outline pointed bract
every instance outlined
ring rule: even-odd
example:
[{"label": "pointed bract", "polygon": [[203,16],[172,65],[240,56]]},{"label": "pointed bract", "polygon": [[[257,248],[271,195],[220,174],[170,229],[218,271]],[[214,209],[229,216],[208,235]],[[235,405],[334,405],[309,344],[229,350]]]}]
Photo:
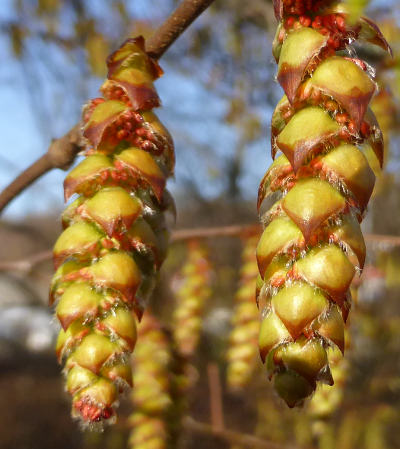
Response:
[{"label": "pointed bract", "polygon": [[310,63],[327,43],[328,38],[311,28],[301,28],[290,33],[283,43],[279,58],[277,78],[284,90],[290,102],[294,102],[298,88],[305,75],[306,70]]}]

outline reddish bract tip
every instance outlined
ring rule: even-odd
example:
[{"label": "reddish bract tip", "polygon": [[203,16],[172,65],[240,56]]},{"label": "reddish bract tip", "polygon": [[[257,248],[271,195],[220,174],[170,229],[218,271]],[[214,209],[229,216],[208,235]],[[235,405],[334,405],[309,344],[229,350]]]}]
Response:
[{"label": "reddish bract tip", "polygon": [[[143,36],[138,36],[134,38],[130,38],[123,42],[121,46],[115,51],[108,56],[106,62],[108,68],[108,72],[107,76],[108,80],[121,66],[125,62],[127,58],[131,57],[134,51],[143,53],[148,60],[149,67],[154,78],[156,79],[163,75],[163,71],[156,60],[147,54],[145,48],[145,40]],[[125,46],[127,49],[131,49],[132,51],[123,52]]]},{"label": "reddish bract tip", "polygon": [[113,416],[114,410],[109,406],[104,406],[98,405],[91,403],[85,398],[79,400],[74,403],[74,407],[81,417],[85,422],[98,422],[102,420],[102,419],[106,420]]},{"label": "reddish bract tip", "polygon": [[361,29],[359,33],[359,37],[366,40],[366,41],[378,46],[389,53],[392,58],[393,56],[393,51],[391,47],[382,33],[378,26],[373,21],[366,17],[361,17],[360,19]]}]

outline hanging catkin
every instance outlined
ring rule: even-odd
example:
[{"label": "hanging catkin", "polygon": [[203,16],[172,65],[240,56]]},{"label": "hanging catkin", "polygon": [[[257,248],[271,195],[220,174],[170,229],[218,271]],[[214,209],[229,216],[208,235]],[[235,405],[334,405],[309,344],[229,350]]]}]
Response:
[{"label": "hanging catkin", "polygon": [[264,283],[258,298],[263,315],[259,340],[261,356],[278,393],[290,407],[300,405],[315,389],[318,381],[333,384],[327,356],[327,347],[334,345],[344,352],[344,326],[350,307],[349,287],[355,274],[363,268],[365,257],[365,245],[360,226],[374,186],[375,177],[362,150],[371,147],[379,162],[383,162],[383,146],[382,133],[368,105],[376,90],[368,65],[345,50],[355,39],[366,40],[389,50],[388,45],[376,25],[366,17],[350,24],[345,6],[334,1],[296,0],[274,0],[275,11],[279,24],[273,46],[273,54],[278,64],[277,79],[285,92],[272,117],[271,143],[273,158],[280,152],[260,184],[258,206],[273,193],[278,194],[278,200],[263,217],[265,228],[257,248],[258,267]]},{"label": "hanging catkin", "polygon": [[101,89],[103,97],[90,101],[83,111],[83,135],[86,140],[85,159],[67,175],[64,183],[65,199],[69,200],[73,194],[79,195],[66,209],[62,218],[64,230],[54,246],[54,262],[57,269],[51,285],[50,303],[57,301],[56,314],[62,327],[57,343],[57,357],[65,362],[66,388],[72,396],[72,414],[87,423],[109,420],[114,416],[119,392],[127,385],[131,385],[132,378],[129,357],[136,343],[136,316],[140,319],[147,299],[153,288],[157,272],[166,255],[168,236],[164,215],[171,201],[165,185],[174,168],[174,151],[171,137],[152,110],[161,103],[152,83],[163,73],[156,61],[146,55],[143,38],[139,37],[127,41],[107,59],[108,76]]}]

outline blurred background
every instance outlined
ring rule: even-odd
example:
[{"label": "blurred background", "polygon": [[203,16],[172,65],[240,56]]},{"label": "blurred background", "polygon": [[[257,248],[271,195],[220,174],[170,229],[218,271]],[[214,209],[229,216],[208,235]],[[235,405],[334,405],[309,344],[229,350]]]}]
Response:
[{"label": "blurred background", "polygon": [[[276,445],[270,448],[373,449],[400,448],[400,239],[379,236],[400,236],[400,146],[400,6],[396,0],[377,0],[370,2],[367,14],[377,22],[394,50],[393,60],[375,47],[363,46],[358,53],[375,67],[380,91],[372,105],[384,132],[386,145],[386,165],[380,174],[363,228],[370,235],[368,262],[358,287],[358,297],[350,320],[347,374],[340,403],[322,425],[309,408],[290,412],[274,396],[258,359],[252,383],[244,392],[231,394],[225,386],[226,356],[232,306],[239,275],[241,240],[234,237],[207,239],[212,268],[212,293],[204,313],[203,335],[193,363],[197,376],[187,405],[190,415],[203,422],[210,422],[208,363],[218,367],[222,383],[225,426],[233,430],[253,434]],[[178,211],[176,228],[257,223],[256,198],[259,183],[271,160],[269,152],[269,120],[282,91],[275,79],[276,67],[270,51],[276,25],[270,0],[217,0],[166,53],[160,62],[165,74],[156,84],[164,105],[157,113],[174,138],[177,158],[176,177],[168,185],[176,200]],[[150,36],[179,2],[172,0],[2,0],[0,6],[0,95],[1,113],[0,190],[45,152],[52,138],[60,137],[80,119],[82,104],[96,95],[105,73],[105,57],[129,36]],[[58,327],[47,305],[47,290],[53,267],[46,254],[60,233],[59,217],[63,207],[63,170],[53,170],[14,200],[3,213],[0,226],[0,449],[124,449],[129,431],[124,421],[100,435],[80,431],[69,415],[70,406],[53,350]],[[185,244],[173,244],[153,300],[153,309],[167,323],[174,303],[171,281],[184,262]],[[183,448],[225,448],[235,447],[222,439],[186,431],[182,443]],[[129,397],[121,405],[121,417],[129,416]]]}]

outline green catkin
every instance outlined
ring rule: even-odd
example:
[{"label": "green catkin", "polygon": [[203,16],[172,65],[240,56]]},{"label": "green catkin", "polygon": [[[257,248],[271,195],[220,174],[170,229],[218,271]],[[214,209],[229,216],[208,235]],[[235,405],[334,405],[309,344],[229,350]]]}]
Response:
[{"label": "green catkin", "polygon": [[255,300],[256,282],[258,271],[255,255],[256,246],[258,241],[257,235],[244,239],[242,255],[242,265],[239,276],[240,276],[238,288],[235,297],[235,304],[232,317],[232,330],[229,339],[229,348],[227,354],[227,383],[230,388],[234,390],[239,390],[244,388],[249,382],[259,359],[257,352],[257,342],[259,330],[259,316]]},{"label": "green catkin", "polygon": [[279,198],[262,218],[265,228],[257,248],[258,267],[263,283],[258,296],[262,317],[259,341],[260,353],[276,391],[290,407],[299,406],[314,392],[319,381],[332,386],[334,381],[329,365],[327,349],[332,346],[344,352],[344,328],[351,302],[349,288],[355,274],[363,268],[365,257],[365,245],[360,225],[375,184],[375,175],[362,151],[371,150],[381,165],[383,161],[383,135],[368,105],[377,88],[365,62],[354,57],[344,57],[343,52],[354,39],[367,40],[389,51],[389,46],[376,26],[368,19],[361,17],[352,25],[346,6],[337,2],[274,0],[274,6],[279,25],[273,44],[273,54],[278,64],[277,80],[286,92],[272,116],[271,137],[273,163],[262,180],[259,190],[258,207],[274,193]]},{"label": "green catkin", "polygon": [[65,210],[62,217],[64,230],[54,246],[54,262],[57,269],[52,281],[50,292],[50,303],[57,302],[56,313],[62,327],[57,343],[57,353],[60,361],[64,360],[66,388],[72,397],[72,414],[88,425],[113,421],[119,393],[127,386],[131,385],[132,377],[129,357],[136,343],[136,320],[140,318],[156,280],[157,273],[166,255],[168,236],[164,213],[173,203],[165,187],[167,178],[174,173],[174,150],[171,137],[152,110],[161,103],[152,83],[163,73],[156,62],[146,54],[143,37],[128,40],[107,59],[108,72],[107,79],[101,89],[103,97],[90,101],[83,111],[83,134],[86,144],[85,158],[67,176],[64,183],[65,199],[79,195]]},{"label": "green catkin", "polygon": [[171,385],[170,370],[172,359],[170,342],[157,319],[146,312],[139,326],[138,340],[134,356],[134,373],[133,377],[134,387],[131,394],[134,411],[129,420],[132,428],[129,443],[129,449],[167,449],[168,433],[167,420],[168,412],[172,405],[170,393]]},{"label": "green catkin", "polygon": [[203,319],[203,314],[207,302],[211,295],[211,267],[208,257],[208,251],[206,247],[198,242],[194,240],[187,243],[187,254],[185,263],[181,271],[177,276],[175,280],[176,290],[176,304],[172,319],[173,327],[173,338],[180,354],[189,357],[193,355],[200,339]]}]

